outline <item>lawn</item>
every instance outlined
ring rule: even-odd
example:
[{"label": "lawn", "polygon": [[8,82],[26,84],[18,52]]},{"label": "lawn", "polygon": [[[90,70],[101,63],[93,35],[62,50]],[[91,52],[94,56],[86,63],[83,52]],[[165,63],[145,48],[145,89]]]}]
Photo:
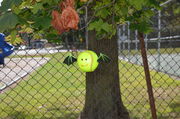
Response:
[{"label": "lawn", "polygon": [[[64,53],[58,53],[54,55],[45,55],[45,57],[50,57],[51,59],[49,62],[40,68],[35,72],[31,74],[20,82],[17,86],[12,89],[8,90],[4,93],[0,95],[0,117],[2,118],[6,117],[9,119],[13,118],[24,119],[46,119],[50,118],[69,119],[76,119],[79,114],[83,108],[85,91],[85,74],[77,70],[77,65],[72,66],[68,67],[62,64],[64,57]],[[139,119],[150,119],[150,112],[147,93],[146,88],[146,83],[144,77],[143,67],[136,65],[123,61],[119,61],[121,88],[122,96],[124,103],[130,112],[131,117]],[[180,105],[180,96],[178,93],[179,89],[180,81],[175,80],[168,75],[152,70],[151,73],[152,81],[154,89],[154,93],[156,100],[156,105],[158,113],[159,119],[171,119],[176,117],[178,119],[179,115],[180,109],[178,105]]]}]

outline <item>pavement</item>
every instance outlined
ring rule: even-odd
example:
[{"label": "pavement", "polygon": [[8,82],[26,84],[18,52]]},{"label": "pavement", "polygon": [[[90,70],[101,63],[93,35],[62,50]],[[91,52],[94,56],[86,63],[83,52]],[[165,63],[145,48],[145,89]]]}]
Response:
[{"label": "pavement", "polygon": [[[5,61],[6,66],[4,67],[0,66],[0,92],[11,85],[15,83],[19,80],[22,79],[30,73],[37,69],[37,68],[42,66],[44,64],[48,62],[49,58],[39,58],[32,57],[34,58],[6,58]],[[61,48],[61,46],[59,47],[54,47],[38,49],[22,50],[15,50],[14,53],[10,56],[16,56],[33,55],[38,55],[49,54],[53,54],[59,52],[68,52],[68,50],[59,49]]]},{"label": "pavement", "polygon": [[[51,54],[59,52],[58,48],[60,47],[50,47],[52,48],[47,48],[37,49],[23,50],[15,50],[13,54],[11,55],[31,55],[46,54]],[[60,52],[65,52],[68,50],[63,50]]]},{"label": "pavement", "polygon": [[37,68],[42,66],[43,65],[48,62],[49,58],[41,58],[37,57],[39,58],[15,58],[9,59],[7,58],[5,59],[6,65],[7,66],[3,67],[1,65],[0,70],[0,91],[4,90],[7,87],[21,79],[34,71],[38,69]]},{"label": "pavement", "polygon": [[[73,50],[71,49],[68,50],[64,49],[60,49],[63,47],[61,46],[57,47],[51,47],[47,48],[35,49],[19,50],[15,50],[13,54],[11,54],[15,56],[18,55],[38,55],[41,54],[39,55],[48,54],[52,54],[60,52],[68,52]],[[82,50],[75,50],[78,51],[84,51]]]},{"label": "pavement", "polygon": [[[158,56],[159,55],[148,55],[147,58],[148,56],[148,61],[150,69],[153,69],[164,73],[169,74],[173,76],[180,77],[180,54],[178,53],[174,53],[176,54],[162,54]],[[130,62],[134,64],[141,65],[143,65],[142,59],[141,55],[129,55],[124,56],[119,56],[119,59],[124,60]]]}]

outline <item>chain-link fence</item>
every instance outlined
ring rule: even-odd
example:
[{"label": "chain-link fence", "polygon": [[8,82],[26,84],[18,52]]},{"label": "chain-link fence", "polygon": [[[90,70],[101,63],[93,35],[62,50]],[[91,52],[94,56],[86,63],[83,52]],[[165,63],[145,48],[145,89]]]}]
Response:
[{"label": "chain-link fence", "polygon": [[[56,46],[49,44],[40,49],[25,49],[17,48],[12,55],[5,59],[5,67],[1,66],[0,69],[0,118],[5,119],[62,119],[77,119],[84,106],[85,100],[85,73],[83,73],[78,69],[76,64],[68,67],[62,62],[68,54],[67,46]],[[157,15],[152,18],[152,24],[155,31],[150,34],[146,35],[145,39],[151,76],[157,111],[158,119],[180,119],[180,40],[180,23],[179,14],[173,10],[179,7],[177,1],[172,1],[165,4],[163,4],[163,8],[161,11],[157,11]],[[151,119],[151,115],[143,66],[142,65],[139,42],[137,36],[137,31],[133,32],[129,30],[128,25],[122,25],[119,29],[119,38],[118,42],[119,46],[119,68],[121,91],[123,102],[127,108],[132,119]],[[85,46],[82,43],[82,48]],[[79,52],[78,50],[75,54]]]},{"label": "chain-link fence", "polygon": [[[161,11],[156,11],[157,15],[152,18],[153,32],[151,34],[145,35],[145,44],[147,51],[148,55],[148,59],[153,87],[157,110],[158,118],[167,119],[180,119],[180,112],[179,108],[180,100],[179,96],[180,84],[180,40],[180,29],[179,14],[173,12],[179,3],[175,1],[168,1],[162,4],[163,8]],[[145,83],[144,79],[145,77],[143,73],[143,64],[141,56],[139,49],[140,49],[140,44],[137,36],[138,32],[137,31],[133,32],[129,29],[129,23],[125,25],[120,26],[119,31],[119,40],[118,45],[119,43],[120,72],[121,78],[124,78],[122,85],[123,93],[125,101],[135,117],[140,118],[147,118],[150,116],[150,112],[148,112],[149,107],[148,103],[148,98],[146,92]],[[130,100],[127,96],[131,97]],[[124,92],[126,92],[124,96]]]}]

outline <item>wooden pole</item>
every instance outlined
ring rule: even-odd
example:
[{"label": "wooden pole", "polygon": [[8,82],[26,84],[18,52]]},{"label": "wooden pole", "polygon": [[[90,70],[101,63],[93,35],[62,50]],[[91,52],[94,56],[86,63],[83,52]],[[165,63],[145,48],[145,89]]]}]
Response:
[{"label": "wooden pole", "polygon": [[153,95],[153,91],[151,81],[149,67],[148,63],[146,50],[145,46],[144,37],[143,33],[139,32],[138,31],[139,41],[140,39],[141,53],[143,62],[145,75],[146,79],[147,89],[149,98],[151,111],[152,117],[152,119],[157,119],[156,109],[154,96]]}]

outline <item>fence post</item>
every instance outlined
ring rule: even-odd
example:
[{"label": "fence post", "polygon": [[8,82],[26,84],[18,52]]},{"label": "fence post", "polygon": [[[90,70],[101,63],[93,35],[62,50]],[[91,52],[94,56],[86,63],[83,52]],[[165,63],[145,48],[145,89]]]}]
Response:
[{"label": "fence post", "polygon": [[[122,39],[123,37],[122,43],[123,47],[122,45],[124,51],[125,49],[126,51],[125,43],[127,42],[124,42],[128,39],[124,37],[126,36],[125,32],[126,34],[126,28],[125,24],[123,24],[122,29]],[[123,53],[123,59],[127,58],[126,57],[125,55],[127,55]]]},{"label": "fence post", "polygon": [[148,38],[146,37],[148,37],[146,33],[145,37],[144,41],[145,39],[145,46],[147,52],[148,49]]},{"label": "fence post", "polygon": [[121,53],[122,50],[121,43],[121,37],[120,39],[121,34],[121,30],[120,25],[118,25],[117,30],[118,40],[118,44],[119,54],[122,55],[122,51]]},{"label": "fence post", "polygon": [[[138,43],[139,45],[138,40],[138,32],[139,31],[135,30],[135,50],[137,54],[138,50]],[[134,63],[138,64],[138,58],[135,54],[136,60],[136,62]]]},{"label": "fence post", "polygon": [[155,100],[153,95],[153,91],[151,81],[149,69],[147,57],[146,50],[145,46],[144,37],[143,33],[138,32],[139,40],[140,40],[141,52],[143,63],[144,69],[146,80],[148,94],[150,103],[152,118],[153,119],[157,119],[156,109],[155,104]]},{"label": "fence post", "polygon": [[158,69],[156,70],[160,71],[160,67],[161,63],[160,64],[160,59],[161,53],[160,55],[161,41],[161,12],[159,9],[158,14],[158,54],[157,63],[157,67]]},{"label": "fence post", "polygon": [[128,34],[127,34],[128,48],[128,59],[129,63],[131,58],[130,57],[131,53],[130,55],[131,50],[131,46],[130,48],[131,43],[130,30],[130,22],[128,22],[127,25]]}]

